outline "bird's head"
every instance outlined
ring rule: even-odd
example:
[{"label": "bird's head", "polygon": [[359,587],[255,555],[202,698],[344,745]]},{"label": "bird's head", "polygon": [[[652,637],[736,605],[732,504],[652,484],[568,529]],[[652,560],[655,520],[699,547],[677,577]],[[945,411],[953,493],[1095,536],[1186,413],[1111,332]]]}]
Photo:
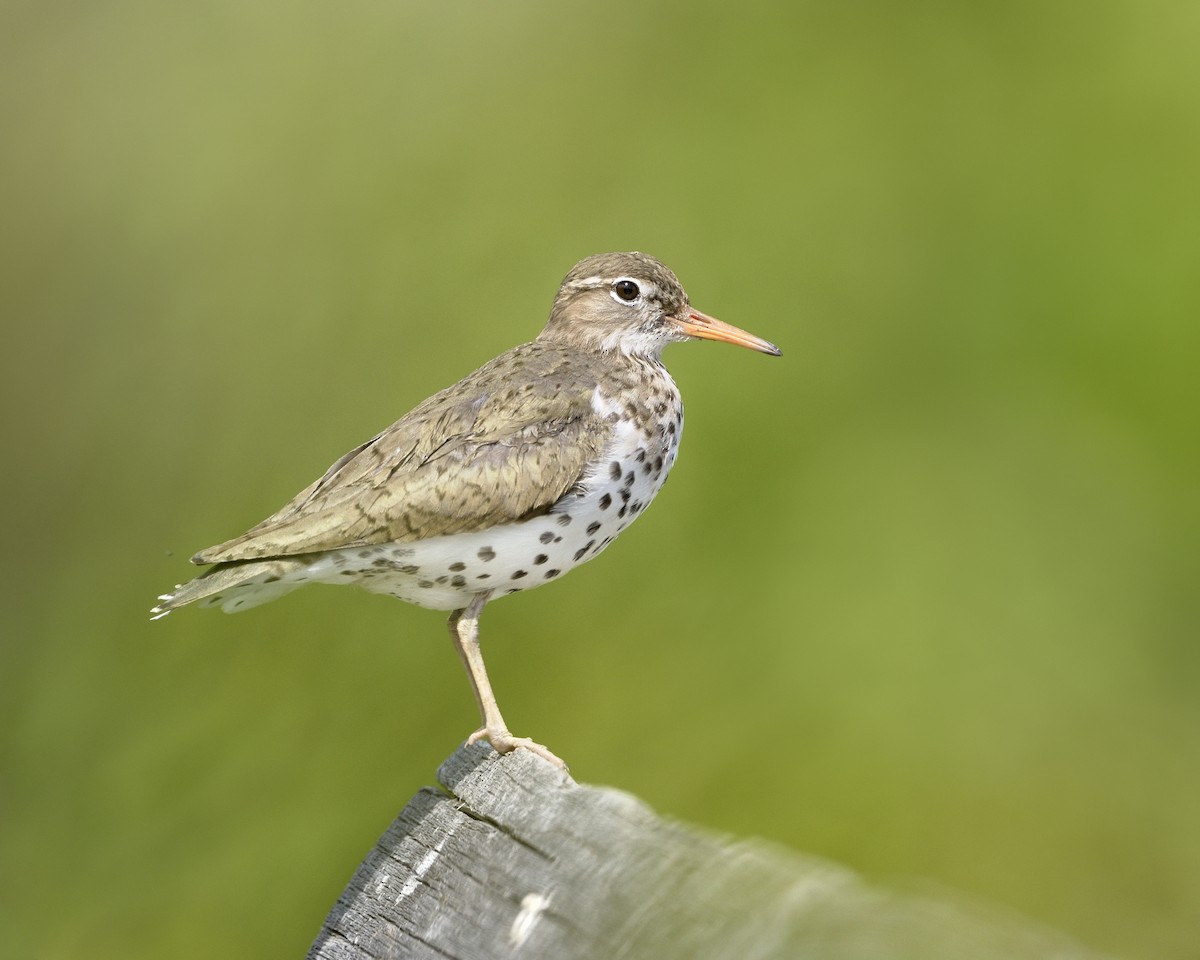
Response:
[{"label": "bird's head", "polygon": [[696,338],[724,341],[778,356],[779,349],[765,340],[693,309],[676,275],[656,258],[637,252],[598,254],[580,261],[566,276],[558,292],[541,338],[566,342],[583,349],[657,358],[668,343]]}]

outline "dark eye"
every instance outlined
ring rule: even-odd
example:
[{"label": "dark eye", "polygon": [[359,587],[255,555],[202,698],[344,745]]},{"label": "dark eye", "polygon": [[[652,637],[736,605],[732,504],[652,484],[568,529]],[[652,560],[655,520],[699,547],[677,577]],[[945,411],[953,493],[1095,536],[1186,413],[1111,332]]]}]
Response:
[{"label": "dark eye", "polygon": [[637,299],[640,294],[639,286],[634,282],[627,279],[616,281],[613,288],[617,296],[622,300],[627,302],[631,302]]}]

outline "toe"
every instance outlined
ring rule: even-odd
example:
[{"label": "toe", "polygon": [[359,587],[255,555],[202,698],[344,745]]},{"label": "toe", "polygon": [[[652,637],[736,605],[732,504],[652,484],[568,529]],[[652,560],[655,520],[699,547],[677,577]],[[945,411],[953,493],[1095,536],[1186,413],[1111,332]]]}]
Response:
[{"label": "toe", "polygon": [[468,744],[486,739],[499,754],[506,754],[518,748],[529,750],[564,771],[568,769],[564,761],[543,745],[525,737],[517,737],[513,735],[506,729],[489,730],[485,727],[473,733],[468,739]]}]

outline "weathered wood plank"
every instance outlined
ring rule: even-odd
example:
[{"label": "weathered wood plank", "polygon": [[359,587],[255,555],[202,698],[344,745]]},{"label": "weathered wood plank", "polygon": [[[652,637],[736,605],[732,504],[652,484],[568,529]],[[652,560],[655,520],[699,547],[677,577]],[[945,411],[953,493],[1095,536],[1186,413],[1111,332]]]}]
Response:
[{"label": "weathered wood plank", "polygon": [[312,960],[527,958],[646,958],[650,960],[793,957],[826,960],[949,960],[1005,958],[1075,960],[1096,957],[1059,935],[947,897],[907,896],[872,889],[844,868],[755,841],[733,840],[661,818],[636,798],[616,790],[581,786],[544,760],[520,750],[500,758],[484,743],[460,749],[443,764],[438,776],[446,791],[424,788],[409,803],[363,862],[331,913],[307,956]]}]

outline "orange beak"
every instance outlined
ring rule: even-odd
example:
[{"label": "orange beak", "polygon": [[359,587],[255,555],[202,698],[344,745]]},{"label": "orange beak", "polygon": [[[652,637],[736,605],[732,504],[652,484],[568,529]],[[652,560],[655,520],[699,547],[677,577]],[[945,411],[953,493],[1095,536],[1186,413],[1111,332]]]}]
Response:
[{"label": "orange beak", "polygon": [[774,356],[781,356],[781,351],[775,345],[741,329],[695,310],[691,310],[685,319],[672,318],[677,327],[687,336],[724,342],[748,348]]}]

